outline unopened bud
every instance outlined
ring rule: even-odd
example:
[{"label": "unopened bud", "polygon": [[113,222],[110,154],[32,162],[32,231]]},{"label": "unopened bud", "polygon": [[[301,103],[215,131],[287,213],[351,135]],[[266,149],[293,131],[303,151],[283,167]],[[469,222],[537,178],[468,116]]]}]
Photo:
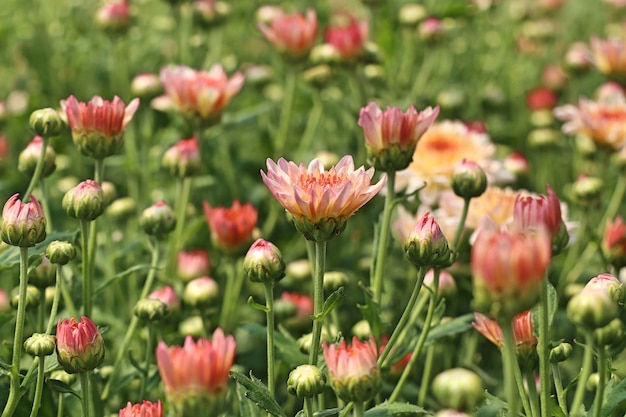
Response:
[{"label": "unopened bud", "polygon": [[124,197],[113,200],[106,209],[107,216],[115,219],[122,220],[130,216],[135,214],[137,209],[136,201],[131,197]]},{"label": "unopened bud", "polygon": [[176,225],[176,217],[172,208],[164,201],[160,201],[144,210],[139,219],[139,223],[140,225],[148,235],[156,236],[158,238],[168,234],[173,231]]},{"label": "unopened bud", "polygon": [[52,242],[47,246],[46,251],[46,256],[52,264],[57,264],[64,265],[76,257],[76,251],[74,247],[71,243],[57,240]]},{"label": "unopened bud", "polygon": [[182,321],[179,325],[179,333],[183,335],[190,335],[194,337],[200,337],[205,335],[204,327],[204,323],[202,317],[195,315],[197,316],[192,316]]},{"label": "unopened bud", "polygon": [[52,371],[49,378],[52,380],[56,380],[64,383],[67,385],[71,385],[76,381],[76,377],[74,374],[70,374],[66,372],[63,370],[55,370],[57,371]]},{"label": "unopened bud", "polygon": [[573,349],[571,344],[564,342],[551,349],[549,357],[550,362],[555,363],[563,362],[569,358]]},{"label": "unopened bud", "polygon": [[329,271],[324,274],[324,288],[328,290],[335,290],[342,286],[345,286],[349,280],[348,276],[345,272],[339,271]]},{"label": "unopened bud", "polygon": [[[42,296],[42,292],[34,286],[28,285],[27,287],[25,304],[26,302],[26,310],[32,309],[38,306],[41,301]],[[19,287],[17,287],[12,290],[11,305],[14,309],[17,309],[19,304],[23,300],[20,300],[19,291]]]},{"label": "unopened bud", "polygon": [[590,177],[582,174],[574,183],[572,186],[572,191],[575,201],[584,206],[589,206],[598,204],[601,197],[603,186],[603,181],[597,177]]},{"label": "unopened bud", "polygon": [[29,124],[31,128],[36,134],[46,138],[57,136],[61,133],[65,125],[62,119],[59,115],[57,111],[51,108],[46,108],[37,110],[30,114]]},{"label": "unopened bud", "polygon": [[351,330],[352,334],[360,340],[364,340],[369,338],[372,334],[370,325],[367,320],[360,320],[354,325]]},{"label": "unopened bud", "polygon": [[131,93],[133,96],[137,96],[143,99],[150,99],[155,97],[162,92],[162,85],[158,75],[150,73],[140,73],[134,77],[131,83]]},{"label": "unopened bud", "polygon": [[447,241],[435,219],[430,213],[426,213],[417,223],[413,230],[409,234],[404,245],[404,250],[407,257],[411,262],[420,267],[447,267],[452,263],[453,255],[450,250]]},{"label": "unopened bud", "polygon": [[295,317],[297,313],[297,309],[296,305],[292,302],[287,300],[277,299],[274,303],[274,314],[277,320],[281,320],[289,318]]},{"label": "unopened bud", "polygon": [[28,275],[29,279],[29,283],[35,286],[40,289],[43,289],[51,285],[54,285],[55,281],[56,272],[52,265],[51,261],[45,256],[42,256],[40,264],[35,267],[29,271]]},{"label": "unopened bud", "polygon": [[321,87],[326,85],[329,81],[332,76],[332,70],[330,66],[326,64],[321,64],[310,68],[305,71],[303,75],[304,80],[310,84],[317,87]]},{"label": "unopened bud", "polygon": [[302,281],[311,278],[311,267],[310,262],[306,259],[301,259],[293,261],[286,265],[286,275],[291,278],[297,281]]},{"label": "unopened bud", "polygon": [[201,166],[201,159],[199,146],[197,138],[193,137],[188,139],[183,139],[167,150],[162,159],[162,165],[173,175],[180,178],[195,176],[199,173]]},{"label": "unopened bud", "polygon": [[413,27],[415,26],[426,17],[427,13],[426,9],[422,4],[416,3],[409,3],[401,7],[398,13],[398,19],[401,25]]},{"label": "unopened bud", "polygon": [[[45,143],[41,136],[35,136],[34,138],[20,154],[18,158],[18,170],[23,173],[29,176],[33,175],[38,164],[42,148]],[[46,148],[42,165],[41,175],[45,178],[52,174],[56,168],[56,154],[53,148],[46,144]]]},{"label": "unopened bud", "polygon": [[253,282],[259,282],[274,285],[285,276],[285,264],[280,251],[274,244],[260,238],[252,244],[245,257],[244,262],[244,270],[248,277]]},{"label": "unopened bud", "polygon": [[341,61],[341,54],[333,45],[325,43],[320,45],[314,46],[311,50],[310,55],[310,59],[313,64],[333,64],[337,63]]},{"label": "unopened bud", "polygon": [[593,288],[599,288],[607,291],[612,298],[618,306],[623,306],[624,302],[624,291],[623,284],[615,277],[607,273],[603,273],[591,279],[585,286],[583,290]]},{"label": "unopened bud", "polygon": [[595,392],[597,389],[600,379],[599,373],[595,372],[590,375],[585,384],[586,391],[587,390],[591,392]]},{"label": "unopened bud", "polygon": [[[546,128],[538,128],[531,131],[528,136],[528,142],[531,147],[536,148],[543,149],[548,148],[552,148],[559,144],[560,137],[560,133],[554,129]],[[539,123],[536,120],[535,123]]]},{"label": "unopened bud", "polygon": [[104,204],[106,206],[110,205],[115,199],[117,196],[117,190],[115,186],[112,182],[106,181],[104,181],[100,184],[103,192]]},{"label": "unopened bud", "polygon": [[453,368],[445,371],[439,374],[434,378],[432,387],[434,393],[438,400],[444,407],[467,411],[474,409],[484,396],[484,390],[481,378],[473,372],[462,368]]},{"label": "unopened bud", "polygon": [[487,180],[485,172],[477,163],[463,159],[454,168],[452,175],[452,187],[456,195],[465,199],[468,199],[480,196],[484,193],[487,187]]},{"label": "unopened bud", "polygon": [[56,340],[55,336],[38,333],[35,333],[24,341],[24,348],[27,353],[33,356],[43,357],[51,355],[55,351],[56,345]]},{"label": "unopened bud", "polygon": [[96,181],[90,180],[85,180],[70,190],[64,195],[62,203],[63,207],[68,215],[73,218],[83,221],[93,221],[103,213],[104,209],[104,199],[102,189]]},{"label": "unopened bud", "polygon": [[595,330],[593,334],[594,339],[599,346],[607,346],[615,344],[621,342],[624,338],[624,330],[623,325],[620,319],[616,318],[611,321],[610,323],[603,327]]},{"label": "unopened bud", "polygon": [[291,371],[288,378],[287,387],[289,393],[299,398],[312,397],[316,395],[321,394],[324,390],[326,383],[325,377],[318,367],[311,365],[301,365]]},{"label": "unopened bud", "polygon": [[605,326],[618,315],[618,310],[615,302],[607,291],[599,288],[584,289],[570,300],[567,306],[567,315],[570,321],[574,324],[588,330],[594,330]]},{"label": "unopened bud", "polygon": [[15,194],[5,203],[2,214],[2,219],[0,222],[0,236],[2,240],[9,245],[21,247],[31,247],[43,241],[46,236],[46,220],[41,206],[34,196],[29,195],[31,202],[24,203],[18,199],[19,195]]},{"label": "unopened bud", "polygon": [[150,298],[146,298],[138,301],[134,309],[134,314],[141,319],[147,321],[158,321],[167,316],[168,314],[168,309],[166,304],[159,300]]},{"label": "unopened bud", "polygon": [[209,277],[200,277],[188,282],[184,289],[183,298],[184,303],[192,308],[205,309],[211,306],[217,297],[219,290],[217,282]]}]

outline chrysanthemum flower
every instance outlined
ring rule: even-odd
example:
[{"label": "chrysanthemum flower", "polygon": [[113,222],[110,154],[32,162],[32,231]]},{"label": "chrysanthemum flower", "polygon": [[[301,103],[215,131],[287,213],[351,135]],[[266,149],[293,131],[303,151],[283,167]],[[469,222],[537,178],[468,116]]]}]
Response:
[{"label": "chrysanthemum flower", "polygon": [[345,228],[347,219],[376,195],[384,185],[385,177],[375,184],[370,184],[374,173],[373,167],[367,170],[362,167],[355,170],[352,157],[348,155],[342,158],[337,165],[326,171],[319,159],[314,159],[307,168],[304,164],[297,165],[282,158],[277,163],[267,158],[267,174],[261,170],[261,175],[265,184],[273,195],[292,217],[296,228],[300,232],[309,240],[318,241],[326,241],[341,233]]},{"label": "chrysanthemum flower", "polygon": [[142,403],[138,403],[133,405],[131,402],[128,402],[126,407],[120,409],[119,413],[119,417],[163,417],[163,409],[161,401],[159,400],[156,402],[152,402],[144,400]]},{"label": "chrysanthemum flower", "polygon": [[221,248],[228,251],[237,251],[243,247],[248,245],[252,240],[252,235],[257,223],[258,212],[251,204],[247,203],[242,205],[239,201],[235,200],[231,207],[211,207],[209,203],[205,201],[203,203],[203,209],[206,220],[210,228],[213,241]]},{"label": "chrysanthemum flower", "polygon": [[57,358],[59,363],[67,373],[77,373],[90,371],[101,365],[104,359],[105,349],[103,338],[95,324],[87,317],[82,316],[79,322],[72,318],[69,320],[59,320],[57,326]]},{"label": "chrysanthemum flower", "polygon": [[350,60],[358,56],[363,50],[365,44],[369,37],[369,23],[367,19],[359,21],[352,15],[347,13],[338,13],[333,19],[338,23],[328,26],[324,34],[324,38],[326,42],[334,47],[340,54],[343,59]]},{"label": "chrysanthemum flower", "polygon": [[258,28],[262,33],[280,52],[284,52],[295,58],[303,57],[313,47],[317,35],[318,23],[315,11],[312,9],[307,9],[306,14],[302,15],[301,13],[287,14],[281,10],[277,10],[269,23],[269,26],[263,23],[258,23]]},{"label": "chrysanthemum flower", "polygon": [[623,40],[615,39],[601,39],[593,36],[590,41],[590,55],[592,64],[602,73],[609,76],[617,76],[622,77],[626,76],[626,45]]}]

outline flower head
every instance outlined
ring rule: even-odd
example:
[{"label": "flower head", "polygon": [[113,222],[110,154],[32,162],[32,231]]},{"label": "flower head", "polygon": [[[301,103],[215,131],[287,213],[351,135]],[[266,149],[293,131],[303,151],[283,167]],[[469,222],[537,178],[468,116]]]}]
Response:
[{"label": "flower head", "polygon": [[272,243],[261,238],[259,238],[252,244],[247,253],[244,260],[244,270],[251,281],[255,282],[270,283],[274,284],[284,277],[286,267],[279,249]]},{"label": "flower head", "polygon": [[179,276],[183,281],[187,282],[199,277],[206,275],[208,275],[211,267],[211,262],[208,251],[201,249],[193,249],[195,250],[183,251],[178,252],[178,266],[177,271]]},{"label": "flower head", "polygon": [[238,71],[229,79],[221,65],[216,64],[208,71],[198,71],[186,66],[172,66],[161,68],[160,77],[166,95],[156,98],[152,105],[158,108],[173,108],[189,121],[198,121],[205,126],[216,123],[220,120],[222,112],[232,99],[242,88],[244,81],[244,75]]},{"label": "flower head", "polygon": [[[35,171],[44,142],[41,136],[36,135],[33,139],[20,154],[18,158],[18,170],[30,176],[32,176]],[[56,167],[55,158],[56,160],[56,154],[53,148],[46,143],[46,148],[43,163],[43,168],[41,174],[43,177],[47,177],[55,171]]]},{"label": "flower head", "polygon": [[131,20],[130,7],[129,0],[122,0],[124,1],[115,2],[104,5],[97,12],[96,17],[96,21],[104,30],[119,31],[127,28]]},{"label": "flower head", "polygon": [[57,326],[57,356],[59,363],[67,373],[77,373],[90,371],[101,365],[104,359],[104,341],[96,325],[88,318],[83,316],[78,323],[73,317],[69,320],[59,320]]},{"label": "flower head", "polygon": [[2,219],[0,223],[0,237],[6,243],[13,246],[26,247],[30,247],[44,240],[46,236],[46,220],[41,206],[34,196],[29,195],[31,202],[25,203],[19,200],[19,194],[15,194],[5,203],[2,214]]},{"label": "flower head", "polygon": [[211,231],[213,241],[221,248],[228,251],[237,251],[249,243],[252,239],[252,235],[257,223],[257,218],[258,214],[256,210],[252,205],[248,203],[241,205],[236,199],[230,208],[226,207],[211,207],[208,202],[203,201],[203,209],[205,217]]},{"label": "flower head", "polygon": [[145,400],[141,403],[138,403],[133,405],[130,401],[125,408],[120,409],[119,413],[119,417],[163,417],[163,409],[162,404],[160,400],[154,403]]},{"label": "flower head", "polygon": [[325,41],[336,49],[344,60],[352,60],[362,53],[365,44],[369,37],[369,22],[365,19],[359,21],[351,14],[346,12],[337,14],[334,18],[336,23],[327,27],[324,36]]},{"label": "flower head", "polygon": [[317,36],[318,23],[315,11],[312,9],[307,9],[306,14],[302,15],[301,13],[287,14],[280,10],[276,11],[269,22],[269,26],[263,23],[258,23],[258,28],[262,33],[280,52],[284,52],[295,58],[299,58],[308,53],[314,44]]},{"label": "flower head", "polygon": [[173,175],[180,178],[189,177],[197,175],[201,167],[201,156],[198,142],[196,138],[193,137],[188,139],[182,139],[166,151],[162,159],[162,165]]},{"label": "flower head", "polygon": [[200,338],[195,343],[191,336],[187,336],[183,346],[168,347],[162,340],[156,349],[156,358],[157,364],[168,400],[178,410],[186,411],[183,415],[205,415],[216,416],[221,412],[224,405],[229,378],[228,374],[234,362],[236,344],[233,336],[225,336],[223,330],[218,328],[214,332],[211,340]]},{"label": "flower head", "polygon": [[105,100],[98,96],[93,97],[88,103],[80,102],[72,95],[65,100],[61,100],[61,105],[67,116],[67,120],[72,132],[73,141],[83,155],[96,159],[101,159],[119,152],[123,145],[123,131],[131,120],[139,105],[139,99],[135,98],[127,105],[116,95],[112,101]]},{"label": "flower head", "polygon": [[350,346],[344,341],[337,345],[323,342],[323,353],[328,369],[332,386],[339,397],[345,401],[366,401],[372,399],[380,388],[381,384],[380,370],[377,363],[378,356],[375,342],[373,338],[366,342],[361,342],[355,336]]},{"label": "flower head", "polygon": [[319,159],[314,159],[307,168],[304,164],[297,165],[282,158],[277,163],[267,158],[267,174],[261,170],[261,175],[265,184],[273,195],[292,217],[296,228],[300,232],[309,240],[320,241],[328,240],[345,230],[346,220],[376,195],[384,184],[384,178],[372,186],[371,181],[374,174],[374,169],[365,170],[362,166],[355,171],[352,157],[348,155],[342,158],[337,165],[326,171]]},{"label": "flower head", "polygon": [[415,149],[419,140],[432,124],[439,113],[439,107],[434,108],[429,107],[418,113],[412,105],[404,114],[399,107],[389,107],[383,112],[376,103],[372,101],[365,107],[361,109],[358,123],[363,129],[366,145],[372,165],[385,171],[394,171],[404,169],[412,162]]},{"label": "flower head", "polygon": [[626,45],[622,40],[614,39],[601,39],[593,36],[590,41],[590,54],[592,64],[602,73],[609,76],[615,76],[622,77],[626,76]]},{"label": "flower head", "polygon": [[618,269],[626,265],[626,225],[620,215],[611,222],[607,223],[602,240],[602,248],[608,259],[611,264]]},{"label": "flower head", "polygon": [[421,267],[437,267],[441,268],[449,266],[453,262],[453,257],[449,247],[448,242],[433,216],[428,211],[416,224],[413,230],[408,236],[404,244],[404,250],[407,257],[414,264]]}]

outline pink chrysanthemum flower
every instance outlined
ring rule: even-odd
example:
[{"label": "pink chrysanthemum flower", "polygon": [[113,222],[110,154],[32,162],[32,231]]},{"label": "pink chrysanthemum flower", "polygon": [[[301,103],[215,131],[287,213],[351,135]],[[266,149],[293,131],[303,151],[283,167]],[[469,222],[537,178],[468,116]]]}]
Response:
[{"label": "pink chrysanthemum flower", "polygon": [[79,373],[93,370],[102,364],[105,352],[104,341],[96,325],[88,317],[82,316],[79,322],[72,318],[69,320],[58,320],[56,335],[57,339],[57,358],[59,363],[67,373]]},{"label": "pink chrysanthemum flower", "polygon": [[297,165],[282,158],[277,163],[267,158],[267,174],[261,170],[263,181],[274,196],[292,217],[297,230],[310,240],[319,241],[326,241],[339,234],[345,229],[347,219],[376,195],[385,183],[384,176],[377,184],[370,184],[374,173],[373,167],[367,170],[362,167],[355,170],[352,157],[348,155],[342,158],[337,165],[326,171],[319,159],[314,159],[307,168],[304,164]]},{"label": "pink chrysanthemum flower", "polygon": [[268,25],[261,23],[258,24],[258,28],[267,39],[281,52],[283,52],[295,58],[299,58],[308,53],[315,43],[318,29],[318,23],[315,11],[312,9],[307,9],[306,14],[302,15],[301,13],[287,14],[281,10],[277,10]]},{"label": "pink chrysanthemum flower", "polygon": [[133,404],[130,402],[127,403],[127,406],[119,411],[119,417],[163,417],[163,409],[162,404],[160,400],[154,403],[149,401],[144,400],[142,403]]},{"label": "pink chrysanthemum flower", "polygon": [[257,224],[258,211],[251,204],[247,203],[242,205],[239,201],[235,200],[231,207],[211,207],[209,203],[205,201],[203,203],[203,209],[205,217],[211,231],[212,240],[222,249],[230,251],[237,251],[248,245],[252,239],[252,235]]},{"label": "pink chrysanthemum flower", "polygon": [[328,26],[324,34],[324,38],[326,42],[334,47],[340,54],[343,59],[350,60],[357,57],[362,52],[369,37],[369,22],[366,18],[359,21],[349,12],[342,12],[336,14],[333,19],[335,24]]},{"label": "pink chrysanthemum flower", "polygon": [[593,36],[590,41],[590,59],[593,65],[602,73],[609,76],[617,76],[622,77],[626,76],[626,45],[623,40],[615,39],[601,39]]}]

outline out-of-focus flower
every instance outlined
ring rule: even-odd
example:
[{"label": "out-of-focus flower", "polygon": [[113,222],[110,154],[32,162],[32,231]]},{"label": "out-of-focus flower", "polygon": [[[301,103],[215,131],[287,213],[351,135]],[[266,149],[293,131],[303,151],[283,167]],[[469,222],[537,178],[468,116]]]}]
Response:
[{"label": "out-of-focus flower", "polygon": [[283,292],[281,295],[281,300],[289,302],[293,304],[296,308],[296,316],[299,318],[309,318],[313,314],[314,308],[313,301],[311,297],[307,295],[294,292]]},{"label": "out-of-focus flower", "polygon": [[[18,170],[30,176],[32,176],[35,171],[43,145],[43,137],[36,135],[33,139],[21,153],[18,158]],[[47,177],[55,171],[56,167],[55,158],[56,160],[56,154],[53,148],[47,144],[43,161],[43,167],[41,173],[42,177]]]},{"label": "out-of-focus flower", "polygon": [[547,65],[542,69],[541,76],[542,83],[548,87],[556,90],[560,90],[566,86],[568,82],[568,77],[566,73],[560,65],[556,64]]},{"label": "out-of-focus flower", "polygon": [[416,224],[412,232],[410,232],[404,244],[404,251],[407,257],[411,262],[420,267],[436,267],[443,268],[449,266],[454,259],[449,247],[448,243],[439,226],[432,215],[427,212]]},{"label": "out-of-focus flower", "polygon": [[34,268],[30,268],[28,272],[28,281],[30,285],[33,285],[40,289],[45,290],[46,287],[54,285],[56,281],[56,268],[52,268],[52,264],[48,258],[45,255],[41,257],[41,263]]},{"label": "out-of-focus flower", "polygon": [[19,200],[19,194],[15,194],[5,203],[2,214],[2,219],[0,223],[0,238],[6,243],[13,246],[24,247],[31,247],[45,239],[46,235],[46,221],[42,207],[33,195],[29,195],[30,201],[26,203]]},{"label": "out-of-focus flower", "polygon": [[125,0],[123,1],[115,2],[104,5],[97,12],[96,17],[96,21],[104,30],[119,31],[127,28],[131,21],[130,6],[129,0]]},{"label": "out-of-focus flower", "polygon": [[170,66],[162,68],[160,72],[160,78],[166,95],[155,98],[152,102],[152,106],[160,110],[166,110],[173,109],[179,112],[184,118],[193,123],[198,122],[205,127],[219,122],[224,109],[243,86],[245,76],[239,71],[229,78],[221,65],[216,64],[208,71],[198,71],[186,66]]},{"label": "out-of-focus flower", "polygon": [[621,89],[612,89],[610,94],[604,94],[596,101],[580,97],[578,106],[568,105],[555,108],[554,113],[557,118],[565,122],[561,129],[567,134],[580,134],[591,138],[598,145],[615,150],[622,148],[626,143],[626,126],[623,122],[626,117],[626,97]]},{"label": "out-of-focus flower", "polygon": [[252,244],[247,253],[244,260],[244,270],[248,277],[253,282],[267,283],[273,285],[285,276],[285,264],[280,250],[272,243],[261,238],[259,238]]},{"label": "out-of-focus flower", "polygon": [[475,373],[469,370],[462,368],[452,368],[439,373],[433,380],[432,386],[433,392],[440,403],[443,407],[467,411],[473,410],[482,400],[484,396],[484,387],[481,378]]},{"label": "out-of-focus flower", "polygon": [[93,180],[85,180],[67,192],[64,196],[62,201],[62,205],[68,215],[73,218],[84,221],[93,221],[104,212],[104,199],[103,192],[99,184]]},{"label": "out-of-focus flower", "polygon": [[373,100],[367,107],[361,108],[358,123],[363,129],[370,162],[375,168],[387,172],[405,169],[412,161],[418,141],[433,123],[439,113],[439,107],[434,108],[429,107],[418,113],[412,105],[405,113],[398,107],[389,107],[383,112]]},{"label": "out-of-focus flower", "polygon": [[588,330],[594,330],[599,329],[610,323],[613,319],[617,318],[619,313],[617,304],[606,289],[599,287],[592,287],[590,288],[585,288],[571,298],[568,303],[567,308],[567,317],[575,325]]},{"label": "out-of-focus flower", "polygon": [[183,300],[185,304],[193,308],[205,309],[211,306],[215,300],[219,292],[219,288],[217,282],[211,277],[206,276],[204,277],[196,278],[186,284],[183,295]]},{"label": "out-of-focus flower", "polygon": [[177,269],[178,275],[183,281],[187,282],[202,276],[208,275],[210,271],[211,265],[209,254],[206,250],[200,249],[193,249],[195,250],[183,251],[178,252],[178,258]]},{"label": "out-of-focus flower", "polygon": [[552,256],[550,235],[544,228],[539,227],[531,234],[525,234],[517,230],[510,231],[504,230],[499,231],[482,228],[478,234],[471,251],[471,265],[473,278],[474,296],[475,305],[479,310],[490,312],[495,318],[511,317],[531,307],[538,302],[541,283]]},{"label": "out-of-focus flower", "polygon": [[142,320],[150,322],[154,322],[159,321],[166,317],[169,313],[167,305],[163,302],[157,299],[151,298],[144,298],[139,300],[135,305],[133,311],[134,315]]},{"label": "out-of-focus flower", "polygon": [[346,12],[337,14],[333,17],[334,23],[327,27],[324,36],[325,41],[336,49],[341,55],[344,60],[350,60],[355,59],[363,52],[364,46],[369,37],[369,22],[365,19],[359,21],[352,15]]},{"label": "out-of-focus flower", "polygon": [[315,11],[312,9],[307,9],[306,14],[297,13],[291,14],[284,13],[282,10],[278,10],[272,17],[268,25],[264,23],[259,22],[258,27],[264,36],[281,52],[298,59],[308,53],[315,43],[318,29],[318,23]]},{"label": "out-of-focus flower", "polygon": [[[453,276],[448,272],[444,270],[439,270],[439,281],[437,291],[440,296],[445,297],[449,297],[454,295],[457,291],[457,285],[455,280]],[[434,290],[433,286],[434,280],[434,269],[429,269],[425,275],[423,283],[422,291],[428,291],[428,289]]]},{"label": "out-of-focus flower", "polygon": [[323,342],[323,353],[329,372],[331,384],[337,395],[344,401],[367,401],[373,398],[381,386],[381,376],[377,361],[378,356],[375,342],[373,338],[366,342],[361,342],[355,336],[350,346],[344,341],[337,345]]},{"label": "out-of-focus flower", "polygon": [[143,72],[136,75],[131,82],[130,90],[133,95],[143,98],[151,99],[161,93],[163,89],[159,76],[153,73],[147,73]]},{"label": "out-of-focus flower", "polygon": [[554,91],[546,87],[538,87],[533,89],[526,94],[526,104],[529,110],[534,111],[540,110],[553,109],[557,105],[558,101],[558,97]]},{"label": "out-of-focus flower", "polygon": [[571,186],[571,191],[575,201],[582,206],[596,206],[600,201],[604,185],[602,179],[598,177],[589,176],[585,174],[581,174]]},{"label": "out-of-focus flower", "polygon": [[83,316],[78,323],[73,317],[69,320],[59,320],[57,326],[57,358],[59,363],[67,373],[78,373],[90,371],[101,365],[104,360],[104,341],[96,325],[87,317]]},{"label": "out-of-focus flower", "polygon": [[623,285],[617,278],[612,275],[608,273],[602,273],[588,281],[583,290],[598,288],[602,289],[608,292],[611,297],[616,303],[620,308],[624,303],[624,290]]},{"label": "out-of-focus flower", "polygon": [[406,188],[409,193],[414,191],[427,183],[426,187],[420,191],[420,200],[425,204],[432,205],[437,199],[440,192],[451,188],[451,178],[456,164],[464,158],[476,162],[485,172],[490,184],[512,180],[512,175],[504,170],[501,162],[494,159],[496,149],[487,134],[471,130],[463,123],[459,121],[444,121],[433,124],[430,129],[426,131],[418,143],[412,162],[406,170],[399,171],[397,177],[397,189]]},{"label": "out-of-focus flower", "polygon": [[430,17],[421,22],[418,27],[418,32],[421,37],[426,40],[430,41],[438,39],[445,32],[445,28],[442,21],[438,18]]},{"label": "out-of-focus flower", "polygon": [[99,96],[95,96],[88,103],[80,102],[72,95],[65,100],[61,100],[61,105],[67,116],[67,120],[72,132],[73,141],[83,155],[96,159],[102,159],[120,151],[123,145],[123,134],[124,130],[133,117],[139,105],[139,99],[135,98],[126,106],[120,98],[115,96],[113,101],[104,100]]},{"label": "out-of-focus flower", "polygon": [[601,39],[593,36],[590,41],[590,54],[592,64],[602,73],[608,76],[613,76],[622,77],[626,76],[626,46],[623,40],[615,39]]},{"label": "out-of-focus flower", "polygon": [[161,399],[154,403],[146,400],[142,400],[144,401],[133,405],[130,401],[125,408],[120,409],[119,413],[119,417],[163,417],[163,409]]},{"label": "out-of-focus flower", "polygon": [[400,8],[398,12],[398,19],[401,24],[410,27],[414,27],[427,16],[427,11],[425,7],[421,4],[417,3],[407,3]]},{"label": "out-of-focus flower", "polygon": [[564,60],[567,67],[572,70],[579,71],[583,71],[588,69],[591,65],[591,59],[589,55],[588,49],[586,44],[582,42],[576,42],[571,44],[566,53]]},{"label": "out-of-focus flower", "polygon": [[621,216],[617,216],[613,221],[607,222],[602,241],[602,249],[609,262],[618,270],[625,266],[626,266],[626,226]]},{"label": "out-of-focus flower", "polygon": [[155,236],[159,238],[172,232],[176,225],[176,218],[173,209],[164,201],[162,200],[155,203],[143,211],[139,219],[139,224],[147,234]]},{"label": "out-of-focus flower", "polygon": [[148,295],[148,299],[155,299],[160,301],[164,303],[167,307],[170,316],[171,315],[176,314],[180,309],[180,299],[173,288],[167,285],[159,289],[155,290]]},{"label": "out-of-focus flower", "polygon": [[204,415],[212,417],[217,416],[222,412],[225,405],[230,370],[234,361],[236,346],[233,336],[225,336],[221,328],[217,328],[214,332],[211,340],[199,338],[196,343],[191,336],[187,336],[183,346],[168,347],[162,340],[158,345],[156,352],[156,361],[168,401],[180,415]]},{"label": "out-of-focus flower", "polygon": [[6,291],[0,289],[0,314],[8,312],[10,310],[11,306],[10,302],[9,297]]},{"label": "out-of-focus flower", "polygon": [[504,161],[504,165],[505,169],[513,174],[518,178],[522,178],[527,176],[530,168],[529,163],[526,157],[520,152],[514,151],[506,157]]},{"label": "out-of-focus flower", "polygon": [[231,12],[231,6],[229,3],[213,0],[195,0],[193,4],[196,15],[201,24],[208,25],[216,24],[226,18]]},{"label": "out-of-focus flower", "polygon": [[376,195],[384,185],[385,177],[375,184],[370,184],[374,173],[374,169],[365,170],[363,166],[355,170],[352,157],[348,155],[342,158],[337,165],[326,171],[319,159],[314,159],[307,168],[304,164],[297,165],[282,158],[277,163],[267,158],[267,174],[261,170],[263,181],[274,196],[292,217],[296,229],[309,240],[318,241],[326,241],[340,234],[345,228],[347,219]]},{"label": "out-of-focus flower", "polygon": [[180,178],[195,176],[199,173],[201,166],[201,155],[198,142],[195,136],[188,139],[182,139],[166,151],[162,159],[162,165],[173,175]]},{"label": "out-of-focus flower", "polygon": [[203,209],[205,217],[211,231],[211,239],[221,248],[228,251],[237,251],[252,241],[252,235],[257,223],[257,218],[258,214],[256,210],[252,205],[248,203],[241,205],[236,199],[230,208],[226,207],[211,207],[208,202],[203,201]]}]

